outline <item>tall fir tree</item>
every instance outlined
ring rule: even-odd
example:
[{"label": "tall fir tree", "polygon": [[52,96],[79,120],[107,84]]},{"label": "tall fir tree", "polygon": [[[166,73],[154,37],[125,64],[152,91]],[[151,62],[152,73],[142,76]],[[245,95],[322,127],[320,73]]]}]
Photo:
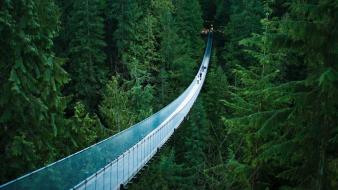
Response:
[{"label": "tall fir tree", "polygon": [[51,161],[60,155],[64,154],[64,150],[57,147],[63,147],[63,143],[58,139],[67,138],[65,126],[66,122],[63,116],[63,112],[67,104],[59,91],[68,80],[67,73],[61,68],[62,60],[55,57],[52,51],[53,43],[53,39],[57,33],[58,21],[58,10],[53,1],[47,0],[26,0],[22,1],[12,0],[0,2],[0,32],[1,36],[0,61],[1,80],[0,87],[0,119],[1,153],[2,151],[0,177],[1,183]]},{"label": "tall fir tree", "polygon": [[103,12],[103,8],[105,5],[105,1],[99,0],[87,0],[85,1],[77,0],[73,2],[73,7],[69,21],[71,26],[70,30],[71,38],[69,46],[69,60],[67,63],[66,68],[71,76],[71,82],[66,91],[70,94],[74,95],[75,100],[81,100],[91,110],[96,110],[100,97],[100,91],[106,79],[107,70],[106,57],[104,50],[106,44],[104,40],[104,19],[102,18]]},{"label": "tall fir tree", "polygon": [[177,34],[180,38],[181,42],[180,46],[179,51],[185,53],[174,63],[174,67],[179,68],[177,71],[177,77],[181,86],[187,86],[191,81],[194,75],[194,71],[193,69],[198,67],[199,63],[197,60],[199,60],[202,53],[203,46],[203,42],[200,37],[200,33],[203,27],[202,13],[200,5],[198,0],[191,0],[193,1],[186,0],[178,1],[174,0],[173,3],[175,7],[174,16],[176,22],[177,28]]},{"label": "tall fir tree", "polygon": [[[338,113],[338,102],[336,97],[338,94],[338,67],[335,63],[338,57],[338,32],[336,23],[338,22],[338,2],[331,0],[319,0],[315,1],[288,1],[288,8],[289,14],[282,17],[279,23],[280,30],[277,37],[273,39],[275,47],[279,48],[279,52],[285,53],[287,57],[295,57],[293,65],[305,65],[305,73],[304,78],[299,80],[299,84],[294,86],[291,95],[293,101],[292,112],[289,116],[289,122],[295,131],[290,140],[291,148],[284,151],[289,154],[290,163],[292,163],[293,169],[284,171],[284,176],[297,182],[299,188],[308,189],[334,189],[338,188],[336,178],[337,168],[329,167],[337,163],[337,154],[333,151],[337,144],[336,137],[337,139]],[[307,179],[305,184],[299,179],[300,175]],[[299,171],[295,174],[291,172],[296,170]]]},{"label": "tall fir tree", "polygon": [[195,59],[199,59],[203,48],[203,43],[199,35],[203,27],[202,12],[201,7],[198,0],[175,0],[174,3],[176,9],[175,13],[178,27],[179,28],[178,32],[179,36],[183,37],[185,40],[186,49],[185,50],[186,54],[190,55]]},{"label": "tall fir tree", "polygon": [[[113,5],[113,15],[116,17],[118,24],[114,34],[114,39],[117,45],[118,55],[121,62],[121,67],[124,68],[121,76],[126,79],[125,83],[133,96],[130,99],[134,106],[132,107],[133,111],[137,116],[137,122],[149,115],[153,112],[153,104],[151,103],[153,99],[153,86],[152,84],[154,79],[151,76],[152,69],[154,68],[154,62],[157,58],[155,47],[155,38],[153,30],[154,24],[154,19],[149,8],[145,9],[138,1],[116,1]],[[147,5],[148,1],[144,1]]]},{"label": "tall fir tree", "polygon": [[[232,114],[227,114],[225,119],[229,134],[229,152],[227,166],[229,173],[227,178],[228,188],[237,189],[260,189],[264,188],[295,189],[337,189],[336,180],[337,168],[332,166],[337,162],[336,154],[332,152],[332,147],[336,146],[337,101],[333,98],[337,92],[337,68],[332,63],[332,58],[336,59],[337,53],[333,50],[337,48],[335,23],[337,18],[335,8],[337,4],[332,1],[316,1],[310,2],[290,1],[286,4],[282,4],[285,13],[275,12],[280,4],[268,3],[271,9],[267,8],[267,19],[263,20],[263,34],[253,35],[250,39],[241,40],[240,44],[246,47],[245,52],[251,57],[253,65],[246,67],[247,63],[239,63],[233,71],[238,76],[238,80],[231,89],[231,98],[224,102]],[[294,73],[300,73],[297,77]]]}]

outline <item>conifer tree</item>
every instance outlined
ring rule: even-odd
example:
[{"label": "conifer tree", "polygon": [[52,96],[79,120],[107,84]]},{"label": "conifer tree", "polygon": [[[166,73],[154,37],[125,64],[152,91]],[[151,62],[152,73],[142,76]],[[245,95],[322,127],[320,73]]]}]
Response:
[{"label": "conifer tree", "polygon": [[28,0],[22,1],[10,0],[0,2],[0,33],[1,37],[0,60],[0,70],[1,74],[0,79],[0,120],[1,152],[2,150],[1,162],[0,181],[3,182],[51,161],[63,154],[64,150],[56,148],[64,146],[58,138],[67,138],[64,118],[63,113],[66,103],[60,92],[61,87],[68,81],[67,73],[61,68],[62,60],[56,58],[53,54],[52,49],[53,45],[52,41],[57,33],[58,19],[58,10],[53,1],[47,0]]},{"label": "conifer tree", "polygon": [[[304,64],[306,73],[305,77],[299,81],[299,85],[292,85],[293,89],[290,95],[293,101],[292,112],[289,116],[288,124],[294,128],[294,132],[290,140],[291,148],[281,151],[290,155],[289,159],[294,169],[284,171],[284,177],[298,182],[298,187],[306,189],[334,189],[338,187],[334,176],[338,170],[329,166],[336,162],[336,154],[332,152],[336,144],[338,120],[338,102],[336,97],[338,94],[338,67],[335,63],[338,57],[338,32],[336,23],[338,22],[337,11],[338,2],[331,0],[319,0],[317,1],[311,1],[299,2],[291,1],[288,8],[289,14],[279,21],[280,30],[279,37],[272,39],[276,47],[288,57],[294,56],[297,59],[292,59],[295,65]],[[303,184],[298,175],[306,178],[307,183]],[[296,169],[299,175],[291,173]]]},{"label": "conifer tree", "polygon": [[204,102],[205,111],[209,120],[208,125],[200,127],[208,128],[208,136],[207,142],[205,146],[204,152],[206,157],[205,163],[205,167],[203,171],[203,178],[205,178],[205,183],[209,189],[227,189],[225,181],[226,181],[226,175],[228,171],[225,166],[225,159],[227,155],[227,146],[229,139],[227,138],[228,132],[224,126],[222,118],[220,115],[226,115],[228,111],[224,105],[223,106],[222,100],[226,99],[230,96],[227,94],[228,90],[228,82],[227,77],[225,73],[222,68],[217,61],[217,55],[214,50],[212,58],[210,67],[209,65],[207,80],[205,81],[205,85],[201,95],[202,95]]},{"label": "conifer tree", "polygon": [[174,62],[174,66],[178,69],[178,79],[181,86],[187,86],[191,81],[194,75],[194,69],[200,64],[197,64],[197,60],[199,60],[202,53],[203,42],[199,35],[203,27],[202,12],[198,0],[184,0],[180,1],[174,1],[175,11],[174,18],[176,22],[177,28],[177,35],[180,37],[181,43],[178,51],[184,53]]},{"label": "conifer tree", "polygon": [[[230,142],[227,166],[229,173],[227,180],[231,189],[259,188],[304,189],[333,189],[337,188],[335,176],[338,170],[334,167],[328,167],[336,164],[336,154],[332,152],[332,147],[336,146],[337,101],[333,98],[337,92],[336,68],[332,63],[332,58],[337,58],[337,53],[332,49],[337,49],[337,45],[335,25],[336,20],[333,1],[291,2],[285,8],[286,15],[276,14],[272,8],[268,16],[279,15],[276,17],[264,20],[265,32],[261,35],[253,35],[251,39],[242,40],[240,44],[246,46],[246,51],[255,64],[247,68],[238,63],[233,71],[237,75],[238,81],[231,91],[231,98],[225,101],[226,106],[231,110],[231,115],[226,115],[226,125],[230,134],[228,138]],[[304,69],[296,72],[305,73],[294,78],[295,71],[289,72],[289,68]],[[330,90],[326,87],[330,86]]]},{"label": "conifer tree", "polygon": [[153,189],[163,189],[167,190],[172,189],[191,189],[191,185],[186,183],[189,178],[183,176],[184,172],[182,165],[175,163],[175,153],[174,149],[166,148],[162,153],[157,164],[151,165],[149,170],[145,172],[146,177],[142,177],[138,183],[131,185],[130,189],[142,189],[146,188]]},{"label": "conifer tree", "polygon": [[203,24],[201,7],[198,0],[175,0],[174,3],[176,9],[175,13],[178,27],[178,32],[179,36],[184,37],[186,47],[185,51],[187,55],[193,56],[194,59],[198,59],[202,51],[203,43],[199,36],[200,32],[203,27]]},{"label": "conifer tree", "polygon": [[99,107],[99,114],[102,121],[113,133],[119,132],[127,128],[151,115],[153,111],[151,104],[153,100],[153,94],[152,90],[149,86],[143,87],[141,85],[128,82],[124,80],[119,76],[112,78],[106,85],[106,87],[102,95],[103,99]]},{"label": "conifer tree", "polygon": [[69,50],[69,60],[66,67],[72,78],[72,80],[68,88],[70,94],[74,94],[76,100],[80,100],[84,102],[87,107],[92,110],[96,108],[100,97],[100,91],[106,78],[107,68],[105,61],[106,57],[103,48],[107,45],[104,41],[104,21],[102,17],[103,11],[104,1],[100,0],[88,0],[84,1],[80,0],[75,0],[73,3],[73,7],[70,20],[71,27],[70,32],[72,37],[70,41]]},{"label": "conifer tree", "polygon": [[[155,34],[153,30],[154,26],[154,18],[149,8],[145,8],[137,1],[130,0],[132,1],[116,1],[113,6],[114,8],[113,13],[117,19],[118,25],[114,34],[114,38],[117,44],[118,56],[122,63],[122,67],[124,67],[123,77],[127,86],[131,96],[130,99],[133,104],[131,108],[137,116],[137,122],[152,114],[153,103],[152,105],[153,95],[153,88],[152,84],[154,79],[151,77],[151,73],[154,68],[154,61],[156,61],[158,56],[155,49]],[[147,3],[147,1],[143,3]]]},{"label": "conifer tree", "polygon": [[[158,28],[159,50],[159,54],[160,58],[158,67],[159,71],[158,76],[161,80],[160,79],[158,86],[159,100],[163,106],[167,103],[174,99],[181,91],[185,87],[183,81],[187,75],[187,73],[182,72],[191,69],[193,61],[188,55],[187,57],[184,47],[184,39],[178,36],[178,28],[177,23],[174,16],[174,6],[172,2],[167,0],[160,1],[156,1],[154,8],[155,16],[158,21]],[[189,73],[187,78],[187,80],[191,79]],[[178,85],[178,83],[182,83],[182,85]]]},{"label": "conifer tree", "polygon": [[235,76],[230,72],[236,64],[240,64],[244,67],[247,63],[249,66],[252,60],[251,57],[246,55],[243,51],[243,46],[239,45],[239,41],[245,38],[250,37],[252,33],[260,33],[262,29],[260,23],[260,19],[263,18],[264,10],[261,2],[257,0],[251,0],[247,1],[239,0],[234,0],[229,2],[229,20],[224,30],[225,36],[224,52],[220,55],[225,63],[226,70],[229,80],[234,81],[236,80]]},{"label": "conifer tree", "polygon": [[[100,105],[100,114],[103,119],[103,122],[111,129],[116,133],[121,131],[126,128],[131,126],[131,125],[135,124],[136,120],[136,115],[132,112],[131,108],[133,107],[129,99],[130,96],[126,87],[123,83],[120,78],[116,77],[112,77],[112,78],[106,85],[103,95],[103,99]],[[122,82],[122,87],[121,85]]]},{"label": "conifer tree", "polygon": [[70,129],[71,127],[70,137],[68,137],[72,142],[72,144],[65,147],[64,148],[70,150],[67,152],[72,153],[81,150],[91,145],[104,138],[108,134],[112,134],[106,129],[104,129],[102,124],[100,120],[96,114],[92,114],[87,112],[85,105],[78,101],[75,105],[74,110],[74,114],[70,119]]},{"label": "conifer tree", "polygon": [[184,151],[183,156],[184,154],[183,162],[185,167],[190,171],[189,176],[192,182],[196,189],[204,189],[206,182],[203,175],[203,171],[206,167],[205,165],[207,161],[206,160],[205,150],[208,139],[208,122],[204,107],[202,103],[203,103],[202,99],[198,99],[193,108],[186,126],[182,125],[184,131],[183,132],[184,136],[181,142],[184,144]]},{"label": "conifer tree", "polygon": [[154,55],[155,49],[155,42],[153,30],[154,19],[147,9],[143,9],[140,4],[136,1],[117,1],[114,5],[115,9],[114,9],[118,22],[118,26],[115,32],[115,38],[118,50],[119,57],[121,60],[123,65],[128,69],[130,78],[135,81],[137,81],[141,84],[151,81],[151,76],[150,74],[153,62],[156,56]]}]

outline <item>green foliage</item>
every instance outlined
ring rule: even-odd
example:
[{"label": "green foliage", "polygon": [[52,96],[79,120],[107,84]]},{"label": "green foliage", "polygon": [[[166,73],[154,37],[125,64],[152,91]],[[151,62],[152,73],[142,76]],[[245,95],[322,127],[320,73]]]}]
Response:
[{"label": "green foliage", "polygon": [[[167,147],[142,178],[131,188],[138,189],[296,189],[338,189],[337,167],[338,117],[338,70],[336,62],[338,58],[338,5],[336,0],[293,1],[289,0],[231,0],[227,1],[217,0],[208,1],[202,0],[54,0],[44,0],[8,0],[0,2],[0,151],[2,156],[0,160],[0,179],[1,183],[75,152],[118,132],[142,120],[174,99],[192,80],[202,54],[203,41],[199,35],[203,25],[203,18],[215,20],[215,49],[205,86],[187,119]],[[205,20],[205,28],[210,23]]]},{"label": "green foliage", "polygon": [[133,106],[129,100],[129,93],[125,87],[119,84],[118,78],[112,77],[112,79],[106,84],[106,88],[103,95],[103,99],[100,106],[100,113],[106,124],[109,128],[116,132],[119,132],[135,123],[137,117],[132,113],[131,107]]},{"label": "green foliage", "polygon": [[170,82],[175,80],[174,73],[176,74],[177,68],[174,67],[176,61],[182,53],[181,53],[179,48],[180,44],[180,40],[177,33],[177,28],[176,23],[173,16],[174,6],[171,1],[167,0],[163,0],[161,1],[157,1],[154,3],[155,17],[158,21],[158,28],[157,35],[160,40],[159,45],[159,58],[158,67],[159,71],[157,76],[160,80],[157,85],[158,89],[157,92],[159,93],[158,97],[158,103],[159,108],[163,107],[173,99],[177,94],[175,91],[176,87],[173,86],[174,82]]},{"label": "green foliage", "polygon": [[164,153],[160,158],[156,165],[152,165],[147,173],[149,173],[149,177],[143,178],[136,184],[131,186],[131,189],[144,189],[145,187],[151,189],[161,189],[165,190],[174,189],[190,189],[192,186],[187,185],[185,180],[188,179],[181,175],[185,172],[184,171],[183,167],[175,162],[175,153],[173,149],[169,149],[162,153]]},{"label": "green foliage", "polygon": [[[325,0],[325,1],[303,2],[290,2],[289,7],[290,13],[288,17],[283,17],[280,21],[280,34],[285,34],[273,39],[280,51],[296,56],[299,63],[305,64],[306,76],[301,82],[300,87],[296,86],[294,92],[291,96],[294,100],[294,104],[292,116],[290,123],[294,124],[297,132],[293,137],[294,144],[300,147],[299,154],[292,154],[293,158],[297,156],[292,162],[302,175],[310,180],[307,185],[301,185],[299,187],[319,189],[333,189],[338,187],[329,183],[334,177],[329,175],[327,166],[337,155],[332,153],[333,147],[338,146],[333,139],[337,136],[338,116],[337,106],[338,102],[335,97],[338,95],[338,68],[335,62],[338,57],[338,43],[337,39],[338,33],[336,28],[337,18],[337,1]],[[298,176],[290,175],[285,175],[289,178],[298,180]],[[301,164],[297,163],[305,158],[309,158]],[[286,41],[281,44],[281,40]],[[311,149],[307,146],[312,145]]]},{"label": "green foliage", "polygon": [[221,58],[225,63],[227,74],[230,81],[236,81],[236,75],[235,77],[231,71],[236,64],[240,64],[243,66],[247,65],[251,63],[252,65],[254,60],[244,52],[243,46],[239,45],[239,41],[245,38],[250,37],[252,33],[258,33],[262,31],[262,28],[260,24],[260,20],[262,17],[264,9],[261,2],[257,0],[253,0],[245,1],[240,0],[240,1],[235,0],[230,2],[229,19],[224,31],[226,40]]},{"label": "green foliage", "polygon": [[225,108],[221,101],[227,94],[226,95],[228,85],[228,81],[224,71],[223,70],[216,60],[216,54],[214,54],[213,57],[212,62],[211,60],[212,65],[210,65],[207,78],[205,87],[203,92],[204,92],[203,96],[205,108],[208,115],[208,118],[212,121],[211,124],[217,126],[222,125],[223,122],[221,121],[219,116],[218,113],[221,113],[225,111]]},{"label": "green foliage", "polygon": [[137,1],[132,0],[128,1],[118,1],[114,2],[114,8],[115,16],[118,22],[118,26],[114,34],[118,50],[118,53],[124,67],[128,68],[128,74],[132,80],[134,80],[141,84],[146,82],[150,82],[151,78],[150,73],[153,67],[153,63],[156,59],[157,55],[155,49],[155,39],[153,30],[154,24],[154,19],[151,13],[148,9],[142,9],[141,5]]},{"label": "green foliage", "polygon": [[121,131],[125,129],[151,115],[152,111],[152,107],[149,107],[151,104],[153,96],[152,95],[152,89],[147,85],[144,89],[139,85],[130,86],[127,82],[123,80],[119,77],[113,77],[106,85],[105,90],[103,94],[103,99],[100,105],[100,115],[107,127],[112,130],[116,133]]},{"label": "green foliage", "polygon": [[184,125],[181,127],[185,127],[183,133],[183,137],[182,141],[184,144],[184,151],[182,152],[184,156],[183,161],[185,167],[189,168],[190,172],[189,173],[192,183],[196,189],[204,189],[206,182],[203,175],[203,171],[206,167],[206,158],[205,151],[208,138],[208,122],[203,104],[201,99],[198,99],[191,111],[191,115],[189,115],[189,119],[186,126]]},{"label": "green foliage", "polygon": [[[187,28],[180,28],[184,23],[179,22],[186,22],[181,18],[181,15],[175,14],[175,4],[167,0],[163,0],[154,2],[154,15],[158,23],[157,35],[159,40],[159,61],[157,67],[158,72],[155,73],[161,80],[157,82],[159,97],[159,105],[162,107],[178,96],[182,90],[190,83],[194,75],[194,71],[193,70],[196,65],[196,62],[192,56],[199,50],[199,47],[189,48],[187,44],[191,43],[189,39],[181,38],[179,37],[180,31]],[[200,42],[197,31],[191,31],[191,38],[197,39]],[[190,11],[189,9],[184,11]]]},{"label": "green foliage", "polygon": [[[161,72],[158,73],[160,80],[156,88],[163,106],[174,98],[192,81],[194,74],[194,68],[197,68],[201,55],[202,42],[199,36],[200,31],[202,27],[201,10],[198,1],[176,1],[172,2],[165,0],[154,2],[154,18],[158,21],[159,27],[157,34],[159,41],[159,53],[160,62],[157,66]],[[205,163],[205,159],[204,150],[206,146],[206,137],[208,132],[206,115],[201,101],[199,101],[197,107],[193,109],[193,113],[190,117],[191,119],[182,126],[183,131],[178,131],[178,134],[174,141],[176,154],[174,159],[177,161],[172,161],[174,155],[170,152],[163,152],[160,161],[156,162],[138,184],[131,187],[137,189],[137,186],[144,188],[154,189],[189,189],[198,187],[202,188],[206,185],[203,176],[203,171]],[[165,167],[170,162],[171,168]],[[181,38],[180,35],[185,35],[185,38]]]},{"label": "green foliage", "polygon": [[27,0],[23,1],[9,0],[0,3],[0,36],[1,34],[0,63],[1,79],[0,86],[1,91],[0,98],[0,111],[1,161],[0,181],[2,182],[23,173],[49,162],[58,156],[63,154],[63,150],[53,148],[60,145],[58,138],[63,138],[63,135],[66,130],[64,127],[66,121],[63,117],[63,112],[66,106],[66,103],[60,92],[61,87],[68,81],[67,73],[61,67],[63,61],[55,57],[51,51],[53,46],[52,39],[57,34],[58,16],[58,9],[52,1],[46,0]]},{"label": "green foliage", "polygon": [[100,97],[99,91],[103,85],[107,71],[105,63],[106,56],[103,49],[106,45],[104,38],[104,19],[102,18],[104,3],[102,0],[88,0],[84,1],[80,0],[74,0],[69,22],[71,26],[70,31],[71,38],[68,51],[69,55],[69,60],[67,63],[66,67],[71,76],[72,80],[68,88],[69,93],[74,95],[76,100],[81,100],[91,109],[96,108]]},{"label": "green foliage", "polygon": [[154,98],[153,95],[153,88],[149,85],[143,86],[137,83],[138,84],[133,85],[130,90],[130,100],[132,104],[131,108],[133,111],[137,116],[137,120],[140,121],[149,116],[153,113],[152,106],[148,106],[151,105]]},{"label": "green foliage", "polygon": [[[156,109],[161,108],[178,95],[193,77],[193,70],[197,65],[195,61],[199,59],[202,42],[198,36],[203,24],[198,1],[173,2],[169,0],[123,1],[102,0],[84,1],[75,0],[69,1],[55,0],[56,6],[53,0],[8,0],[0,3],[0,20],[1,46],[0,50],[1,90],[0,100],[1,150],[4,155],[1,159],[1,183],[82,149],[147,117]],[[173,152],[167,157],[163,158],[164,167],[175,164]],[[175,175],[181,172],[181,165],[177,165],[170,173]],[[176,178],[172,178],[167,188],[177,187]],[[113,69],[116,73],[110,81],[106,79]],[[70,78],[71,82],[64,87]],[[187,34],[187,38],[179,37]],[[158,101],[154,99],[160,94]],[[163,181],[168,179],[163,175]],[[114,69],[107,67],[114,65]],[[199,140],[200,136],[194,138]]]},{"label": "green foliage", "polygon": [[71,138],[73,145],[75,145],[76,150],[80,150],[89,146],[95,143],[98,139],[104,135],[103,128],[101,123],[99,119],[96,115],[92,116],[86,111],[85,106],[81,103],[77,102],[75,107],[74,110],[74,115],[71,119],[72,123],[71,124],[72,133],[71,131]]},{"label": "green foliage", "polygon": [[329,169],[328,166],[335,162],[336,154],[331,150],[336,146],[337,126],[337,101],[334,97],[337,93],[337,69],[332,62],[337,56],[337,45],[335,25],[337,21],[335,2],[325,1],[306,2],[292,1],[288,2],[285,15],[281,17],[273,17],[277,5],[272,3],[268,4],[270,9],[266,9],[268,18],[262,21],[264,32],[254,35],[250,38],[240,40],[239,45],[246,47],[241,54],[245,53],[251,61],[250,64],[240,61],[236,63],[232,72],[236,79],[229,89],[230,98],[223,102],[230,111],[224,118],[228,133],[229,154],[226,167],[230,171],[226,181],[231,189],[337,189],[334,167]]},{"label": "green foliage", "polygon": [[[195,73],[194,70],[199,64],[198,59],[199,61],[202,53],[203,46],[203,42],[200,37],[199,34],[203,26],[202,13],[201,8],[197,0],[183,0],[181,1],[173,1],[175,8],[174,14],[174,18],[177,28],[177,35],[180,39],[173,38],[170,40],[175,40],[177,52],[175,59],[172,59],[172,68],[173,72],[172,76],[173,80],[178,81],[174,83],[181,84],[178,86],[183,86],[185,87],[189,85]],[[184,35],[184,38],[180,37]]]},{"label": "green foliage", "polygon": [[175,17],[177,21],[178,29],[179,29],[178,34],[180,36],[184,36],[185,44],[185,51],[187,55],[191,56],[195,59],[199,58],[201,54],[203,45],[202,41],[198,35],[203,27],[202,13],[200,5],[198,0],[174,0],[174,4],[176,8]]}]

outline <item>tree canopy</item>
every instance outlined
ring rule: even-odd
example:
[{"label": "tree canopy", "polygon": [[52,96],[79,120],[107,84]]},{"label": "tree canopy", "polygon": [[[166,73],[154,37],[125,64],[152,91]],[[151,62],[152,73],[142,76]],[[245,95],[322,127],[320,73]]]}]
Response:
[{"label": "tree canopy", "polygon": [[0,2],[0,172],[0,184],[4,183],[76,152],[117,133],[146,118],[172,101],[190,84],[199,66],[206,37],[202,32],[213,27],[214,44],[212,57],[206,81],[201,93],[185,121],[159,155],[129,188],[134,189],[192,189],[313,190],[338,189],[338,155],[336,150],[338,138],[338,2],[333,0],[134,0],[6,0]]}]

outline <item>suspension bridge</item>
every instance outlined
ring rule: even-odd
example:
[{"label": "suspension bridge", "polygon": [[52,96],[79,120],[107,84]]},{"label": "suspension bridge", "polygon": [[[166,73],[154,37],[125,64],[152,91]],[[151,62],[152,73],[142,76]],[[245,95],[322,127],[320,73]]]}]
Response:
[{"label": "suspension bridge", "polygon": [[166,142],[184,120],[198,96],[203,85],[207,72],[211,54],[212,42],[212,34],[209,33],[206,47],[203,59],[197,74],[187,89],[177,98],[161,110],[142,121],[117,134],[65,158],[16,179],[0,186],[0,190],[37,190],[41,189],[60,190],[68,189],[81,190],[95,190],[122,189],[146,164]]}]

